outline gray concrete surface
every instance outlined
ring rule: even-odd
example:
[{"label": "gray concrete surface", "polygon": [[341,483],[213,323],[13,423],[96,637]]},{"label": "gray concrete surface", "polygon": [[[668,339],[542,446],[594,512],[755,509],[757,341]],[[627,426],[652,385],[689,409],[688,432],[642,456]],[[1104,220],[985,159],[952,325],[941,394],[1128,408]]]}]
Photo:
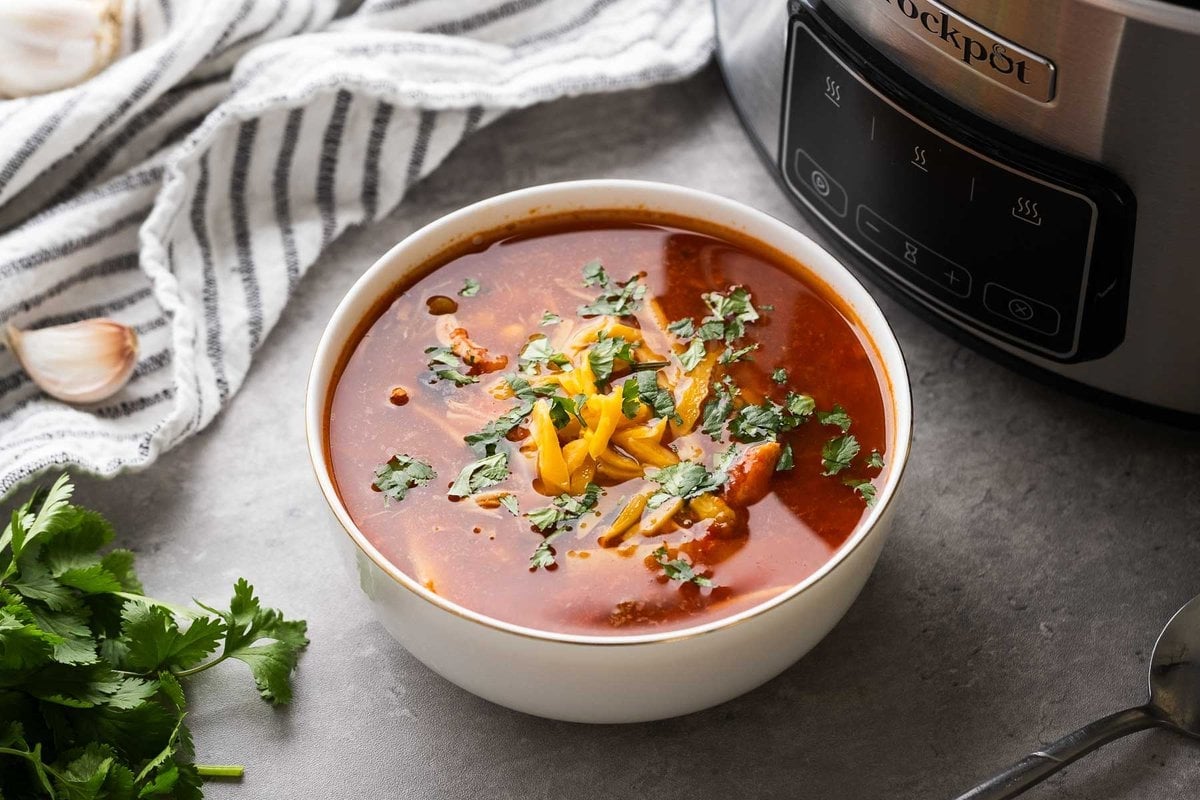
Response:
[{"label": "gray concrete surface", "polygon": [[[244,782],[209,787],[217,800],[273,798],[926,798],[949,797],[1026,751],[1092,719],[1143,699],[1148,652],[1164,620],[1200,587],[1200,437],[1088,404],[1023,378],[954,343],[876,291],[909,358],[917,412],[915,446],[893,538],[862,595],[835,631],[798,665],[750,695],[703,713],[651,725],[592,727],[543,721],[493,706],[441,680],[388,638],[336,557],[327,516],[305,456],[301,403],[310,359],[327,316],[356,276],[394,242],[422,224],[474,200],[525,185],[585,177],[638,177],[686,184],[743,200],[811,231],[772,183],[739,126],[712,69],[685,83],[637,93],[569,100],[514,114],[473,137],[385,221],[343,237],[311,272],[282,321],[266,342],[245,387],[215,425],[146,472],[105,483],[84,479],[78,497],[114,518],[124,544],[137,549],[148,590],[169,599],[224,598],[236,576],[246,575],[272,604],[310,620],[313,644],[301,663],[295,705],[277,712],[258,702],[241,665],[227,665],[195,681],[191,720],[201,761],[245,763]],[[1168,733],[1148,732],[1107,747],[1028,795],[1033,798],[1183,798],[1200,794],[1200,745]]]}]

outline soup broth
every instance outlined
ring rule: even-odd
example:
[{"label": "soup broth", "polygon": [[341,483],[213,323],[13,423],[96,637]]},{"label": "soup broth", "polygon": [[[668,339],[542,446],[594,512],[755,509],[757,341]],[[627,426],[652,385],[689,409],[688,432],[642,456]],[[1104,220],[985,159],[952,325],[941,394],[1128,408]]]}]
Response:
[{"label": "soup broth", "polygon": [[637,634],[686,628],[750,609],[805,579],[829,560],[865,516],[886,466],[890,419],[882,367],[861,326],[804,267],[754,241],[689,220],[631,211],[539,220],[478,238],[473,245],[427,265],[422,276],[401,287],[349,347],[329,405],[327,442],[336,488],[355,523],[386,559],[434,593],[490,617],[540,630],[585,634]]}]

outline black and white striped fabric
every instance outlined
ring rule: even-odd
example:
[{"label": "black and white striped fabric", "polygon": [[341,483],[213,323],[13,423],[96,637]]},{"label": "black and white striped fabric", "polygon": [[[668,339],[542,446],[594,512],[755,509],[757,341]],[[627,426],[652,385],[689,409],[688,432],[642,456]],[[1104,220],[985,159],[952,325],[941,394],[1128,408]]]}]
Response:
[{"label": "black and white striped fabric", "polygon": [[241,385],[253,358],[306,269],[341,231],[384,215],[463,138],[508,110],[567,95],[632,88],[685,77],[705,64],[711,51],[712,23],[708,0],[367,0],[351,13],[340,13],[338,0],[126,0],[122,59],[82,86],[39,97],[0,101],[0,322],[30,329],[105,315],[135,326],[142,346],[133,379],[116,397],[92,407],[74,408],[48,398],[22,373],[8,348],[0,348],[0,496],[41,471],[69,464],[103,476],[142,466],[209,423]]}]

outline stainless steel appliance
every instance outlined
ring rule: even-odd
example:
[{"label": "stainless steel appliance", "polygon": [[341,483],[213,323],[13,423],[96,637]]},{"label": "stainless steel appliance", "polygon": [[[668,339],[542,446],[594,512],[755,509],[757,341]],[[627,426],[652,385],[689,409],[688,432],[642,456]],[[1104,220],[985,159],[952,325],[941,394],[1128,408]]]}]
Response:
[{"label": "stainless steel appliance", "polygon": [[1200,423],[1200,3],[1145,0],[806,0],[715,0],[721,69],[744,122],[793,200],[835,240],[858,267],[968,340],[1006,361],[1178,421]]}]

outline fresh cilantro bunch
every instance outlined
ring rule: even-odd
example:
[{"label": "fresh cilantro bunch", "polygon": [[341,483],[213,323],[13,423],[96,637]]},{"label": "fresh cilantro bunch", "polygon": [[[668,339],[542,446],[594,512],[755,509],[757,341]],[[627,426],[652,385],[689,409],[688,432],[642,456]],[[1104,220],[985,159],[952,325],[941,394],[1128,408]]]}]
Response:
[{"label": "fresh cilantro bunch", "polygon": [[231,658],[246,663],[264,700],[277,704],[291,700],[290,676],[307,642],[305,622],[284,619],[280,612],[263,608],[246,580],[238,580],[228,609],[186,609],[146,597],[133,569],[134,555],[128,550],[101,551],[114,538],[110,525],[96,512],[70,504],[73,487],[65,475],[15,511],[0,536],[0,797],[84,800],[189,800],[202,797],[201,780],[207,776],[239,776],[243,769],[192,764],[193,746],[185,721],[187,704],[182,681]]}]

